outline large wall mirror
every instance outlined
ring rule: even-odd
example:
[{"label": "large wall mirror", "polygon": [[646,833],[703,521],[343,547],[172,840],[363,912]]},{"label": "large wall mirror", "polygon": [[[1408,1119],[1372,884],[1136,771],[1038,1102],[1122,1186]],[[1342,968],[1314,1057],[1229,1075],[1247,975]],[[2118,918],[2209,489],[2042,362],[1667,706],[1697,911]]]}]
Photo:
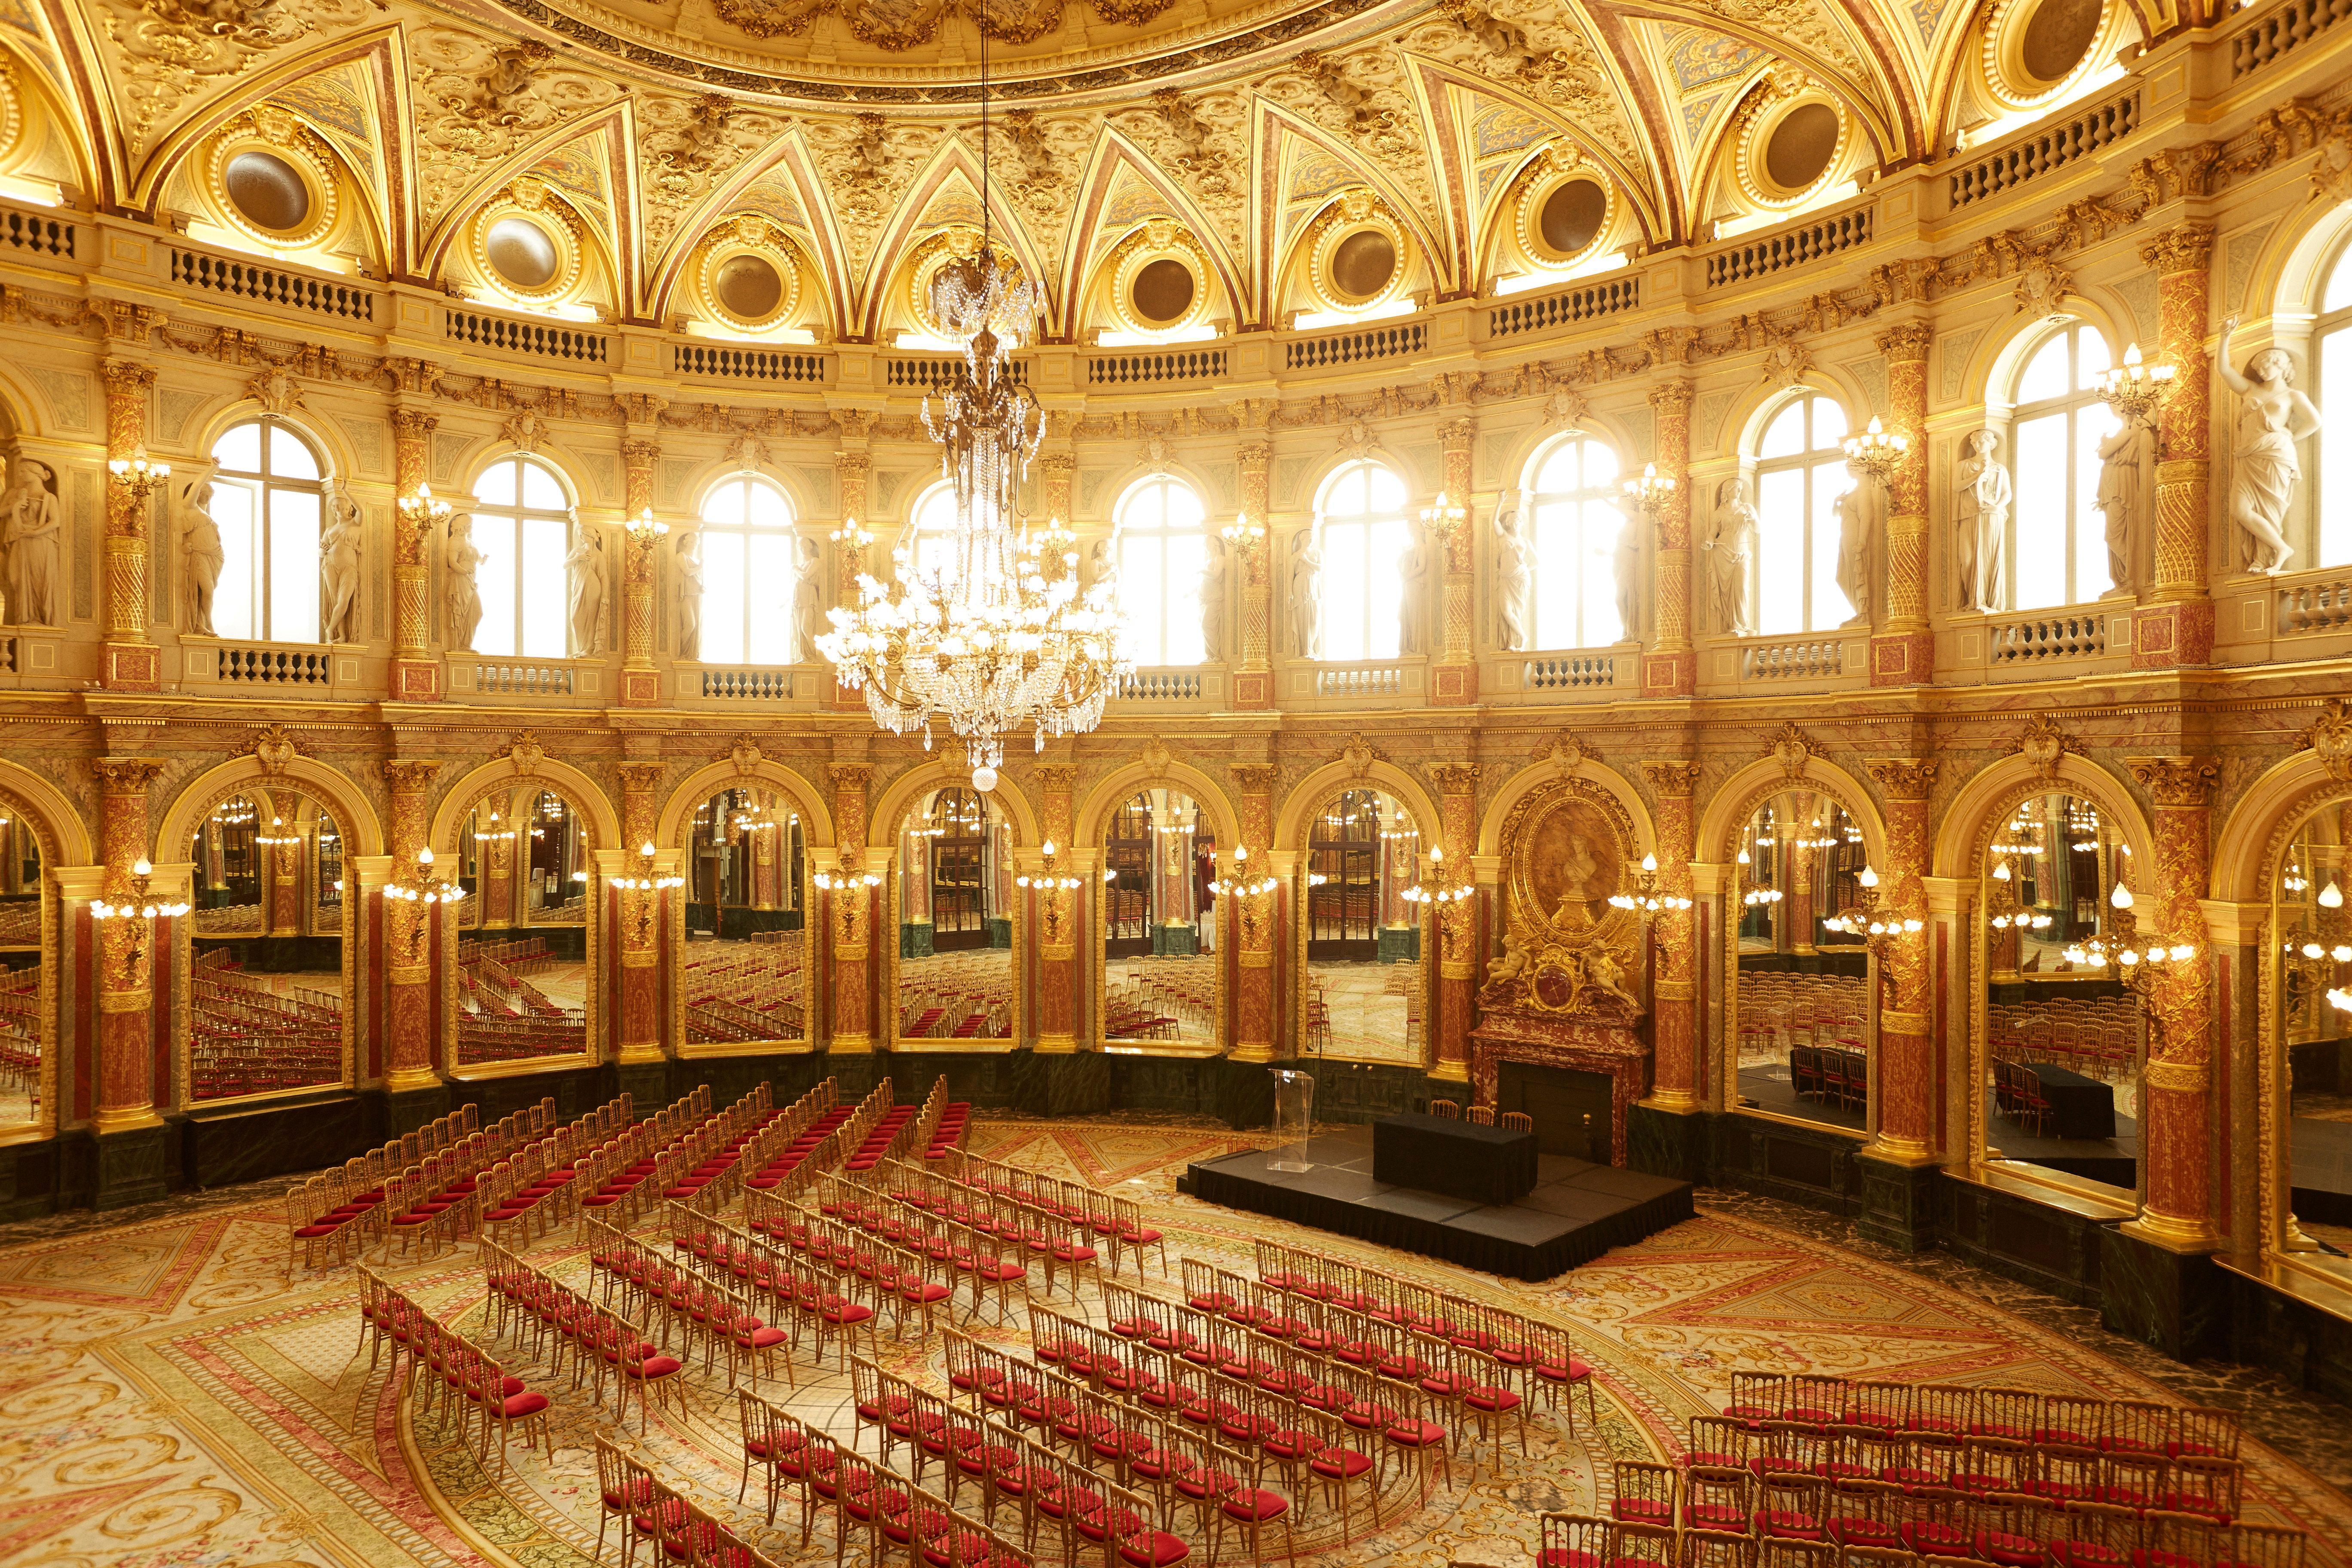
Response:
[{"label": "large wall mirror", "polygon": [[967,787],[950,785],[920,796],[898,826],[895,898],[898,938],[895,1006],[897,1037],[910,1039],[1007,1039],[1013,1036],[1015,980],[1012,960],[1013,898],[1011,826],[991,798]]},{"label": "large wall mirror", "polygon": [[458,906],[459,941],[455,973],[457,1061],[459,1068],[522,1059],[578,1055],[588,1051],[593,913],[592,847],[585,816],[558,790],[527,784],[497,790],[478,803],[460,825],[458,850],[461,883],[469,896]]},{"label": "large wall mirror", "polygon": [[1103,984],[1100,1013],[1102,1038],[1118,1043],[1171,1043],[1213,1047],[1220,1014],[1213,896],[1217,844],[1213,821],[1190,795],[1169,788],[1153,788],[1134,793],[1112,813],[1105,828],[1103,889],[1098,903]]},{"label": "large wall mirror", "polygon": [[789,797],[772,788],[746,785],[721,791],[698,805],[688,826],[684,930],[677,993],[682,1013],[677,1037],[688,1047],[792,1042],[806,1039],[806,846],[803,826]]},{"label": "large wall mirror", "polygon": [[1417,881],[1424,845],[1421,826],[1402,802],[1376,788],[1355,788],[1332,796],[1307,822],[1300,1040],[1303,1052],[1347,1059],[1421,1062],[1427,1023],[1428,989],[1423,965],[1421,905],[1405,896]]},{"label": "large wall mirror", "polygon": [[257,788],[221,802],[198,824],[188,848],[191,868],[187,1082],[191,1100],[208,1101],[336,1084],[346,1077],[344,829],[327,806],[274,781],[268,791]]},{"label": "large wall mirror", "polygon": [[1984,1078],[1979,1085],[1987,1158],[2014,1162],[2133,1192],[2139,1185],[2138,1089],[2143,1032],[2142,1008],[2105,949],[2124,944],[2126,924],[2137,926],[2128,843],[2094,803],[2083,796],[2055,792],[2029,795],[2000,818],[1982,867]]},{"label": "large wall mirror", "polygon": [[2294,1231],[2347,1274],[2352,1274],[2352,910],[2346,900],[2352,896],[2352,797],[2328,803],[2293,833],[2273,880],[2273,930],[2278,935],[2279,976],[2273,1009],[2280,1047],[2273,1068],[2283,1066],[2286,1139],[2275,1156],[2284,1169]]},{"label": "large wall mirror", "polygon": [[46,882],[38,835],[19,811],[0,801],[0,1134],[43,1121],[44,1062],[48,1009],[45,972]]},{"label": "large wall mirror", "polygon": [[1867,857],[1861,827],[1842,804],[1823,791],[1794,789],[1764,801],[1750,816],[1737,844],[1732,1002],[1736,1107],[1859,1132],[1867,1130],[1871,1078],[1867,1057],[1868,960],[1860,938],[1833,925],[1853,903]]}]

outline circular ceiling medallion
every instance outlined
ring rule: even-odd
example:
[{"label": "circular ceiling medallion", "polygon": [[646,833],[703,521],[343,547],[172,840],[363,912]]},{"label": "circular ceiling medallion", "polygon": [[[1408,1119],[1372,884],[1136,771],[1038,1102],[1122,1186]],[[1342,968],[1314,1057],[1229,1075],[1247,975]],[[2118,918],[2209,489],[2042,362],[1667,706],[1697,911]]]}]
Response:
[{"label": "circular ceiling medallion", "polygon": [[775,313],[784,296],[784,281],[775,266],[767,258],[744,252],[727,258],[714,271],[711,289],[714,299],[728,313],[743,320],[764,320]]},{"label": "circular ceiling medallion", "polygon": [[1136,315],[1148,321],[1163,324],[1178,321],[1191,310],[1197,290],[1192,269],[1174,258],[1161,257],[1150,261],[1137,271],[1129,286],[1129,302]]},{"label": "circular ceiling medallion", "polygon": [[1799,104],[1773,126],[1764,146],[1763,171],[1772,184],[1789,192],[1810,188],[1826,172],[1838,149],[1843,129],[1838,112],[1827,103],[1814,101]]},{"label": "circular ceiling medallion", "polygon": [[1366,300],[1386,290],[1395,278],[1398,263],[1397,246],[1389,235],[1376,228],[1360,228],[1346,236],[1332,251],[1328,273],[1334,288],[1342,295]]},{"label": "circular ceiling medallion", "polygon": [[2027,75],[2041,84],[2062,82],[2082,63],[2098,36],[2105,15],[2104,0],[2042,0],[2026,21],[2021,38],[2019,58]]},{"label": "circular ceiling medallion", "polygon": [[1598,237],[1608,213],[1607,192],[1595,181],[1579,177],[1561,184],[1547,195],[1539,211],[1537,231],[1545,246],[1565,257],[1583,252]]},{"label": "circular ceiling medallion", "polygon": [[557,279],[562,268],[562,251],[554,237],[538,224],[522,216],[509,216],[496,219],[488,228],[483,244],[488,265],[502,281],[518,289],[535,292],[546,289]]},{"label": "circular ceiling medallion", "polygon": [[233,154],[223,169],[223,186],[226,196],[240,216],[258,228],[280,234],[302,229],[311,218],[313,201],[309,184],[292,164],[274,153],[249,148]]}]

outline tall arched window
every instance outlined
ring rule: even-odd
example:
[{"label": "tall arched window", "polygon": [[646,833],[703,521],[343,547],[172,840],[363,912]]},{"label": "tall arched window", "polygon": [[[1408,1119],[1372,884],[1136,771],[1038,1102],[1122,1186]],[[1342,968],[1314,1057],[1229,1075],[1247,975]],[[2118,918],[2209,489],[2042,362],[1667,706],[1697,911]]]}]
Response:
[{"label": "tall arched window", "polygon": [[1142,666],[1193,666],[1203,661],[1202,576],[1208,561],[1204,508],[1196,493],[1183,481],[1160,475],[1137,482],[1121,499],[1116,512],[1119,533],[1118,604],[1125,616],[1128,656]]},{"label": "tall arched window", "polygon": [[[564,658],[568,652],[566,557],[570,548],[570,491],[553,469],[533,458],[520,455],[499,459],[475,481],[473,542],[483,556],[476,575],[483,616],[473,646],[481,654],[521,658]],[[617,583],[607,581],[608,596],[618,589]]]},{"label": "tall arched window", "polygon": [[237,425],[224,434],[213,448],[212,515],[221,535],[223,564],[213,604],[213,627],[223,637],[310,643],[320,640],[320,548],[323,466],[317,452],[303,437],[272,415]]},{"label": "tall arched window", "polygon": [[954,543],[956,524],[955,500],[951,488],[941,482],[921,496],[910,513],[908,541],[914,571],[923,575],[940,574],[943,580],[956,570]]},{"label": "tall arched window", "polygon": [[1533,646],[1539,648],[1592,647],[1619,642],[1628,634],[1618,609],[1613,557],[1627,519],[1618,506],[1619,458],[1608,445],[1587,437],[1570,437],[1551,447],[1535,471],[1529,495],[1533,552]]},{"label": "tall arched window", "polygon": [[1374,462],[1358,461],[1344,466],[1325,484],[1317,527],[1322,554],[1320,593],[1320,658],[1341,661],[1389,658],[1399,655],[1403,581],[1397,567],[1410,542],[1405,487],[1397,475]]},{"label": "tall arched window", "polygon": [[783,664],[793,660],[793,628],[790,612],[796,571],[793,509],[782,488],[757,474],[742,473],[727,478],[707,494],[701,509],[700,557],[703,573],[699,658],[713,663]]},{"label": "tall arched window", "polygon": [[2326,421],[2317,437],[2316,558],[2309,564],[2324,568],[2352,563],[2352,246],[2347,246],[2336,256],[2320,296],[2319,312],[2314,325],[2315,399]]},{"label": "tall arched window", "polygon": [[1841,531],[1835,502],[1853,486],[1840,444],[1849,427],[1845,413],[1834,398],[1808,393],[1790,402],[1770,418],[1759,446],[1757,465],[1759,629],[1763,636],[1807,632],[1839,626],[1855,613],[1836,582]]},{"label": "tall arched window", "polygon": [[2011,519],[2011,609],[2029,610],[2093,601],[2113,585],[2098,500],[2101,468],[2097,446],[2116,428],[2116,416],[2095,394],[2095,378],[2112,363],[2108,344],[2095,327],[2077,322],[2056,331],[2032,352],[2017,379],[2010,448],[2015,495]]}]

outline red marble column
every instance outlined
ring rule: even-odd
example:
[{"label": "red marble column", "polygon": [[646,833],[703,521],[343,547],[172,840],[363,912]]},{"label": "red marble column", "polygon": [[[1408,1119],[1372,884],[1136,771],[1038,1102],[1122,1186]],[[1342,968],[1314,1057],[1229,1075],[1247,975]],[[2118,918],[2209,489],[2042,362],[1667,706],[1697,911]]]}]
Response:
[{"label": "red marble column", "polygon": [[[433,655],[429,586],[430,522],[423,513],[414,514],[396,505],[394,511],[393,606],[394,650],[390,670],[390,689],[400,701],[436,701],[441,694],[442,665]],[[430,437],[437,425],[437,416],[419,406],[396,406],[392,413],[396,495],[403,500],[423,496],[428,485]],[[416,361],[388,361],[397,377]]]},{"label": "red marble column", "polygon": [[[132,916],[106,921],[100,926],[100,1005],[98,1089],[93,1116],[99,1131],[110,1132],[158,1123],[158,1089],[168,1097],[170,1086],[157,1084],[153,1026],[159,948],[164,939],[168,922]],[[101,787],[101,849],[106,902],[133,902],[137,891],[132,868],[149,855],[148,789],[163,768],[160,762],[143,759],[100,759],[91,763]]]},{"label": "red marble column", "polygon": [[2205,346],[2210,310],[2211,226],[2200,223],[2179,226],[2141,246],[2141,257],[2159,274],[2160,361],[2174,369],[2174,389],[2159,414],[2153,528],[2153,566],[2147,600],[2135,614],[2133,663],[2138,669],[2201,665],[2210,660],[2215,613],[2207,584],[2210,468],[2210,364]]},{"label": "red marble column", "polygon": [[[1278,945],[1277,892],[1220,899],[1220,917],[1230,940],[1234,1025],[1232,1054],[1235,1059],[1264,1061],[1274,1056],[1276,1018],[1276,963]],[[1229,860],[1223,876],[1237,880],[1257,880],[1269,874],[1270,861],[1266,847],[1273,837],[1273,793],[1279,771],[1272,764],[1239,763],[1228,766],[1240,793],[1241,834],[1237,848],[1247,847],[1250,857],[1237,865]]]},{"label": "red marble column", "polygon": [[2210,872],[2210,798],[2221,768],[2211,759],[2177,756],[2130,759],[2131,771],[2154,798],[2156,861],[2153,908],[2144,897],[2136,911],[2140,938],[2197,945],[2197,959],[2156,976],[2146,995],[2149,1033],[2147,1062],[2142,1076],[2141,1135],[2146,1187],[2142,1213],[2133,1225],[2151,1240],[2175,1251],[2207,1251],[2221,1245],[2212,1215],[2212,1168],[2216,1156],[2210,1131],[2212,997],[2211,955],[2201,903]]},{"label": "red marble column", "polygon": [[[1241,659],[1232,677],[1234,708],[1238,710],[1268,709],[1274,705],[1274,687],[1270,662],[1272,641],[1271,533],[1240,549],[1242,573],[1241,625]],[[1270,528],[1271,400],[1249,400],[1236,406],[1244,434],[1237,449],[1242,515],[1264,528]]]},{"label": "red marble column", "polygon": [[1660,477],[1674,480],[1673,488],[1655,509],[1654,548],[1654,627],[1643,660],[1643,689],[1646,697],[1688,697],[1696,692],[1696,653],[1691,640],[1690,488],[1690,412],[1695,390],[1689,382],[1676,380],[1664,383],[1653,390],[1654,461]]},{"label": "red marble column", "polygon": [[1927,617],[1927,371],[1932,331],[1925,322],[1907,321],[1881,332],[1875,342],[1885,362],[1888,407],[1883,412],[1885,427],[1906,437],[1908,445],[1889,476],[1885,537],[1885,600],[1880,633],[1872,638],[1871,682],[1874,687],[1923,684],[1933,678],[1934,642]]},{"label": "red marble column", "polygon": [[[1680,1112],[1696,1110],[1703,1087],[1698,1069],[1696,1004],[1696,943],[1694,909],[1663,910],[1654,918],[1652,929],[1654,1065],[1651,1103],[1658,1109]],[[1700,771],[1696,763],[1677,760],[1643,763],[1654,792],[1661,891],[1688,900],[1693,891],[1691,863],[1696,850],[1694,795]]]},{"label": "red marble column", "polygon": [[290,841],[270,846],[268,858],[268,880],[266,931],[271,936],[299,937],[305,929],[305,905],[301,876],[307,836],[301,824],[287,822],[281,815],[273,821],[268,836]]},{"label": "red marble column", "polygon": [[[1454,1082],[1468,1082],[1473,1003],[1476,979],[1479,916],[1477,898],[1443,903],[1437,910],[1438,977],[1434,1001],[1430,1077]],[[1481,770],[1474,763],[1438,763],[1430,771],[1440,790],[1441,832],[1450,879],[1459,885],[1472,884],[1472,857],[1477,839],[1475,788]]]},{"label": "red marble column", "polygon": [[[148,693],[160,690],[160,654],[148,632],[148,537],[154,481],[126,477],[108,479],[104,583],[105,645],[101,673],[104,688]],[[129,461],[143,451],[148,396],[157,376],[153,366],[133,361],[109,358],[100,366],[105,388],[109,460]]]},{"label": "red marble column", "polygon": [[[655,533],[632,525],[624,533],[624,664],[620,681],[623,706],[646,707],[659,702],[659,673],[654,659]],[[635,525],[653,506],[655,464],[659,455],[659,442],[650,435],[633,432],[621,443],[625,465],[625,524]],[[627,847],[634,850],[644,840],[632,837]]]},{"label": "red marble column", "polygon": [[[657,1060],[666,1054],[659,996],[659,973],[668,896],[660,890],[619,890],[621,911],[618,932],[621,994],[619,999],[618,1058],[623,1062]],[[659,762],[636,761],[620,763],[624,848],[630,877],[642,877],[654,868],[651,859],[642,856],[643,847],[654,842],[659,788],[667,770]]]},{"label": "red marble column", "polygon": [[[832,1029],[828,1050],[840,1053],[866,1052],[876,1048],[873,1000],[875,969],[872,946],[877,889],[857,884],[828,889],[825,894],[831,949],[832,987]],[[867,822],[866,792],[873,770],[869,763],[835,763],[827,765],[835,786],[835,812],[841,877],[853,878],[862,872]]]},{"label": "red marble column", "polygon": [[[1465,705],[1477,701],[1478,672],[1473,647],[1476,530],[1472,526],[1475,418],[1465,415],[1447,420],[1441,426],[1444,493],[1453,506],[1463,509],[1461,522],[1444,528],[1436,543],[1443,550],[1442,620],[1438,641],[1439,656],[1432,673],[1429,701],[1435,706]],[[1467,856],[1466,845],[1454,852]]]},{"label": "red marble column", "polygon": [[[438,1081],[434,1049],[436,994],[433,984],[432,922],[438,908],[378,895],[385,939],[383,967],[387,987],[387,1089],[397,1090],[425,1087]],[[427,847],[429,791],[443,764],[436,761],[391,760],[382,765],[390,790],[393,876],[404,877],[415,866],[417,853]]]},{"label": "red marble column", "polygon": [[1033,918],[1038,956],[1036,1049],[1042,1052],[1069,1052],[1076,1049],[1076,938],[1083,920],[1076,892],[1036,883],[1068,877],[1073,790],[1077,771],[1068,764],[1042,764],[1035,771],[1042,795],[1044,841],[1054,848],[1038,878],[1034,879],[1027,913]]},{"label": "red marble column", "polygon": [[1926,930],[1927,905],[1924,878],[1929,868],[1928,802],[1939,764],[1933,760],[1878,759],[1866,763],[1885,795],[1888,864],[1878,868],[1884,919],[1921,921],[1920,931],[1893,936],[1881,950],[1874,1005],[1877,1009],[1877,1134],[1868,1152],[1882,1159],[1910,1165],[1928,1163],[1934,1157],[1936,1112],[1939,1086],[1935,1079]]}]

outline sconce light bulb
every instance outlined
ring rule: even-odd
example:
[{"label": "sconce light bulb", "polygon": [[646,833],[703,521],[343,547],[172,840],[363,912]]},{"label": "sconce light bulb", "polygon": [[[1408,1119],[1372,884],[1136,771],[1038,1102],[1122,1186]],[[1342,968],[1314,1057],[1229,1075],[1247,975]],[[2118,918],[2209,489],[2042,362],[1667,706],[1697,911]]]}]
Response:
[{"label": "sconce light bulb", "polygon": [[1858,874],[1857,879],[1861,886],[1867,888],[1876,888],[1879,883],[1879,878],[1874,868],[1865,865]]},{"label": "sconce light bulb", "polygon": [[2112,908],[2120,910],[2131,909],[2134,904],[2134,899],[2127,886],[2118,881],[2110,896],[2109,901]]},{"label": "sconce light bulb", "polygon": [[1658,863],[1655,854],[1644,854],[1642,863],[1642,869],[1646,872],[1655,872],[1658,868]]},{"label": "sconce light bulb", "polygon": [[2344,895],[2336,881],[2332,878],[2318,897],[2317,902],[2321,907],[2332,910],[2341,908],[2345,901]]},{"label": "sconce light bulb", "polygon": [[133,863],[132,872],[133,876],[143,877],[151,875],[152,870],[152,864],[142,856]]}]

